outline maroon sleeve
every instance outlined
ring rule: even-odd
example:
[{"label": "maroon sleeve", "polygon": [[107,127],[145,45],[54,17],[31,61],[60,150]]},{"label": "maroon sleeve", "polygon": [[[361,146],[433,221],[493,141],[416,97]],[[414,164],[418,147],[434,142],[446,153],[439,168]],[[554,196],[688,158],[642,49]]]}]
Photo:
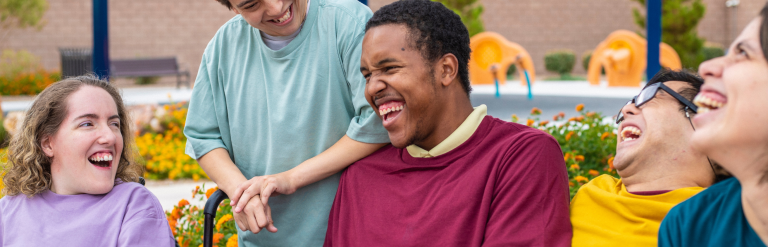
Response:
[{"label": "maroon sleeve", "polygon": [[569,197],[567,173],[561,150],[554,138],[543,132],[531,129],[523,132],[513,141],[503,159],[504,163],[498,166],[495,188],[490,210],[483,246],[571,246],[572,230],[569,215]]}]

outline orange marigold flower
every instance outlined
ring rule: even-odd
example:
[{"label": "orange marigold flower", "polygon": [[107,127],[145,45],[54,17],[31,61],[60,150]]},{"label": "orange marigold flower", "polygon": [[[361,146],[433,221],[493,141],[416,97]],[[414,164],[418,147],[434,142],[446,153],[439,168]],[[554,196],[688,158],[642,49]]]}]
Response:
[{"label": "orange marigold flower", "polygon": [[567,141],[568,141],[576,134],[572,131],[570,131],[570,132],[566,134],[565,139]]},{"label": "orange marigold flower", "polygon": [[588,182],[589,180],[588,178],[581,176],[577,176],[573,179],[576,181],[581,183],[582,182]]},{"label": "orange marigold flower", "polygon": [[613,170],[614,169],[615,169],[613,161],[614,161],[614,157],[610,157],[607,162],[609,166],[609,169]]},{"label": "orange marigold flower", "polygon": [[218,187],[213,187],[215,188],[211,188],[207,190],[205,194],[206,196],[206,198],[210,198],[211,195],[217,190],[218,190]]},{"label": "orange marigold flower", "polygon": [[576,185],[574,183],[569,181],[569,187],[573,187]]},{"label": "orange marigold flower", "polygon": [[576,118],[574,117],[572,117],[568,119],[568,122],[576,121]]},{"label": "orange marigold flower", "polygon": [[238,247],[238,236],[237,234],[233,234],[228,240],[226,244],[226,247]]},{"label": "orange marigold flower", "polygon": [[584,108],[584,104],[578,104],[575,109],[576,111],[581,112]]},{"label": "orange marigold flower", "polygon": [[178,204],[178,207],[181,208],[187,205],[189,205],[189,202],[185,199],[181,199]]},{"label": "orange marigold flower", "polygon": [[599,172],[595,170],[591,169],[587,172],[592,176],[598,176],[599,174]]},{"label": "orange marigold flower", "polygon": [[550,122],[547,120],[545,120],[540,122],[539,121],[539,125],[543,126],[548,124]]},{"label": "orange marigold flower", "polygon": [[594,112],[590,112],[586,113],[587,118],[588,117],[592,117],[595,116],[596,113]]},{"label": "orange marigold flower", "polygon": [[571,158],[571,153],[566,153],[564,156],[564,161],[566,161]]},{"label": "orange marigold flower", "polygon": [[531,126],[533,125],[535,121],[532,119],[527,119],[527,123],[526,124],[527,126]]},{"label": "orange marigold flower", "polygon": [[541,110],[539,108],[535,107],[533,107],[530,114],[533,115],[539,115],[541,114]]},{"label": "orange marigold flower", "polygon": [[212,240],[213,244],[215,244],[219,243],[219,241],[225,236],[221,233],[215,233],[213,236]]},{"label": "orange marigold flower", "polygon": [[565,113],[561,111],[561,112],[558,113],[558,115],[562,118],[566,117],[565,116]]},{"label": "orange marigold flower", "polygon": [[575,120],[579,122],[583,121],[584,120],[584,116],[577,116]]},{"label": "orange marigold flower", "polygon": [[604,140],[610,136],[610,133],[608,132],[604,132],[601,136],[601,140]]},{"label": "orange marigold flower", "polygon": [[561,117],[558,115],[554,115],[553,117],[553,121],[556,121],[560,119]]},{"label": "orange marigold flower", "polygon": [[196,186],[196,187],[193,191],[192,196],[193,200],[198,193],[200,189],[200,186]]},{"label": "orange marigold flower", "polygon": [[181,213],[178,207],[174,207],[170,216],[171,217],[174,219],[179,219],[181,217]]},{"label": "orange marigold flower", "polygon": [[219,219],[216,224],[216,229],[219,230],[220,230],[223,224],[230,220],[232,220],[233,216],[230,214],[226,214]]},{"label": "orange marigold flower", "polygon": [[577,164],[572,164],[570,167],[571,169],[578,170],[580,169],[580,166]]},{"label": "orange marigold flower", "polygon": [[512,114],[511,118],[512,120],[512,122],[517,122],[518,120],[518,116],[517,118],[516,114]]},{"label": "orange marigold flower", "polygon": [[575,161],[580,162],[584,161],[584,159],[585,159],[583,155],[576,155],[574,158]]}]

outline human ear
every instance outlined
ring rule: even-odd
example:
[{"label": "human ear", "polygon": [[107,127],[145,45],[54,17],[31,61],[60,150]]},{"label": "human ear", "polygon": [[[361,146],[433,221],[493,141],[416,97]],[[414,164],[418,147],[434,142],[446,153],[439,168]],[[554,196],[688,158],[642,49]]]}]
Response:
[{"label": "human ear", "polygon": [[443,56],[438,62],[438,68],[437,70],[439,74],[439,80],[443,86],[449,86],[453,82],[457,75],[458,71],[458,60],[454,54],[448,53]]},{"label": "human ear", "polygon": [[50,137],[44,137],[42,141],[41,142],[41,146],[43,150],[44,153],[49,157],[53,157],[53,151],[52,149]]}]

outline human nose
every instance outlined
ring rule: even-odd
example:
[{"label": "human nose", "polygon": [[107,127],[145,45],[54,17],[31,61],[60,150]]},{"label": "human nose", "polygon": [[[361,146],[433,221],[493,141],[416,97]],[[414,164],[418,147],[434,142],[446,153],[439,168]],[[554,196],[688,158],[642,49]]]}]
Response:
[{"label": "human nose", "polygon": [[118,136],[121,136],[120,130],[119,128],[115,129],[111,128],[109,124],[105,124],[100,128],[99,133],[98,143],[100,144],[107,145],[111,145],[115,144],[118,138]]},{"label": "human nose", "polygon": [[728,57],[719,57],[703,62],[699,67],[699,74],[703,77],[701,78],[706,80],[709,76],[710,77],[718,78],[722,76],[723,69],[728,61]]},{"label": "human nose", "polygon": [[636,115],[640,113],[640,109],[637,107],[636,106],[634,102],[630,102],[630,103],[626,105],[621,108],[621,112],[624,116],[624,118],[625,118],[630,115]]},{"label": "human nose", "polygon": [[371,95],[375,95],[383,91],[387,86],[387,84],[379,77],[377,72],[373,72],[369,77],[366,87],[367,92]]},{"label": "human nose", "polygon": [[283,1],[281,0],[268,0],[264,2],[266,10],[266,14],[269,16],[279,17],[283,12],[282,10],[283,6]]}]

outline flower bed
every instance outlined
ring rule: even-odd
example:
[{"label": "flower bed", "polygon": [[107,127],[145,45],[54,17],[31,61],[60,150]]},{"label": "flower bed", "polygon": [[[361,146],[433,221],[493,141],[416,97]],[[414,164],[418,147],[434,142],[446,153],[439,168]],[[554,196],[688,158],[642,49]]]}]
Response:
[{"label": "flower bed", "polygon": [[[202,246],[203,242],[203,231],[204,217],[203,210],[195,206],[191,206],[187,200],[183,199],[175,207],[171,212],[166,212],[167,218],[171,229],[177,241],[182,247],[195,246]],[[215,229],[213,237],[213,242],[214,246],[225,247],[238,247],[237,232],[232,213],[232,208],[229,204],[230,200],[226,198],[218,207],[215,219]],[[193,199],[199,196],[200,201],[206,200],[218,189],[216,187],[206,190],[198,186],[193,191]]]},{"label": "flower bed", "polygon": [[34,72],[15,74],[17,75],[0,76],[0,94],[5,95],[35,95],[39,93],[48,86],[60,80],[61,80],[61,73],[57,72],[51,72],[41,69]]}]

